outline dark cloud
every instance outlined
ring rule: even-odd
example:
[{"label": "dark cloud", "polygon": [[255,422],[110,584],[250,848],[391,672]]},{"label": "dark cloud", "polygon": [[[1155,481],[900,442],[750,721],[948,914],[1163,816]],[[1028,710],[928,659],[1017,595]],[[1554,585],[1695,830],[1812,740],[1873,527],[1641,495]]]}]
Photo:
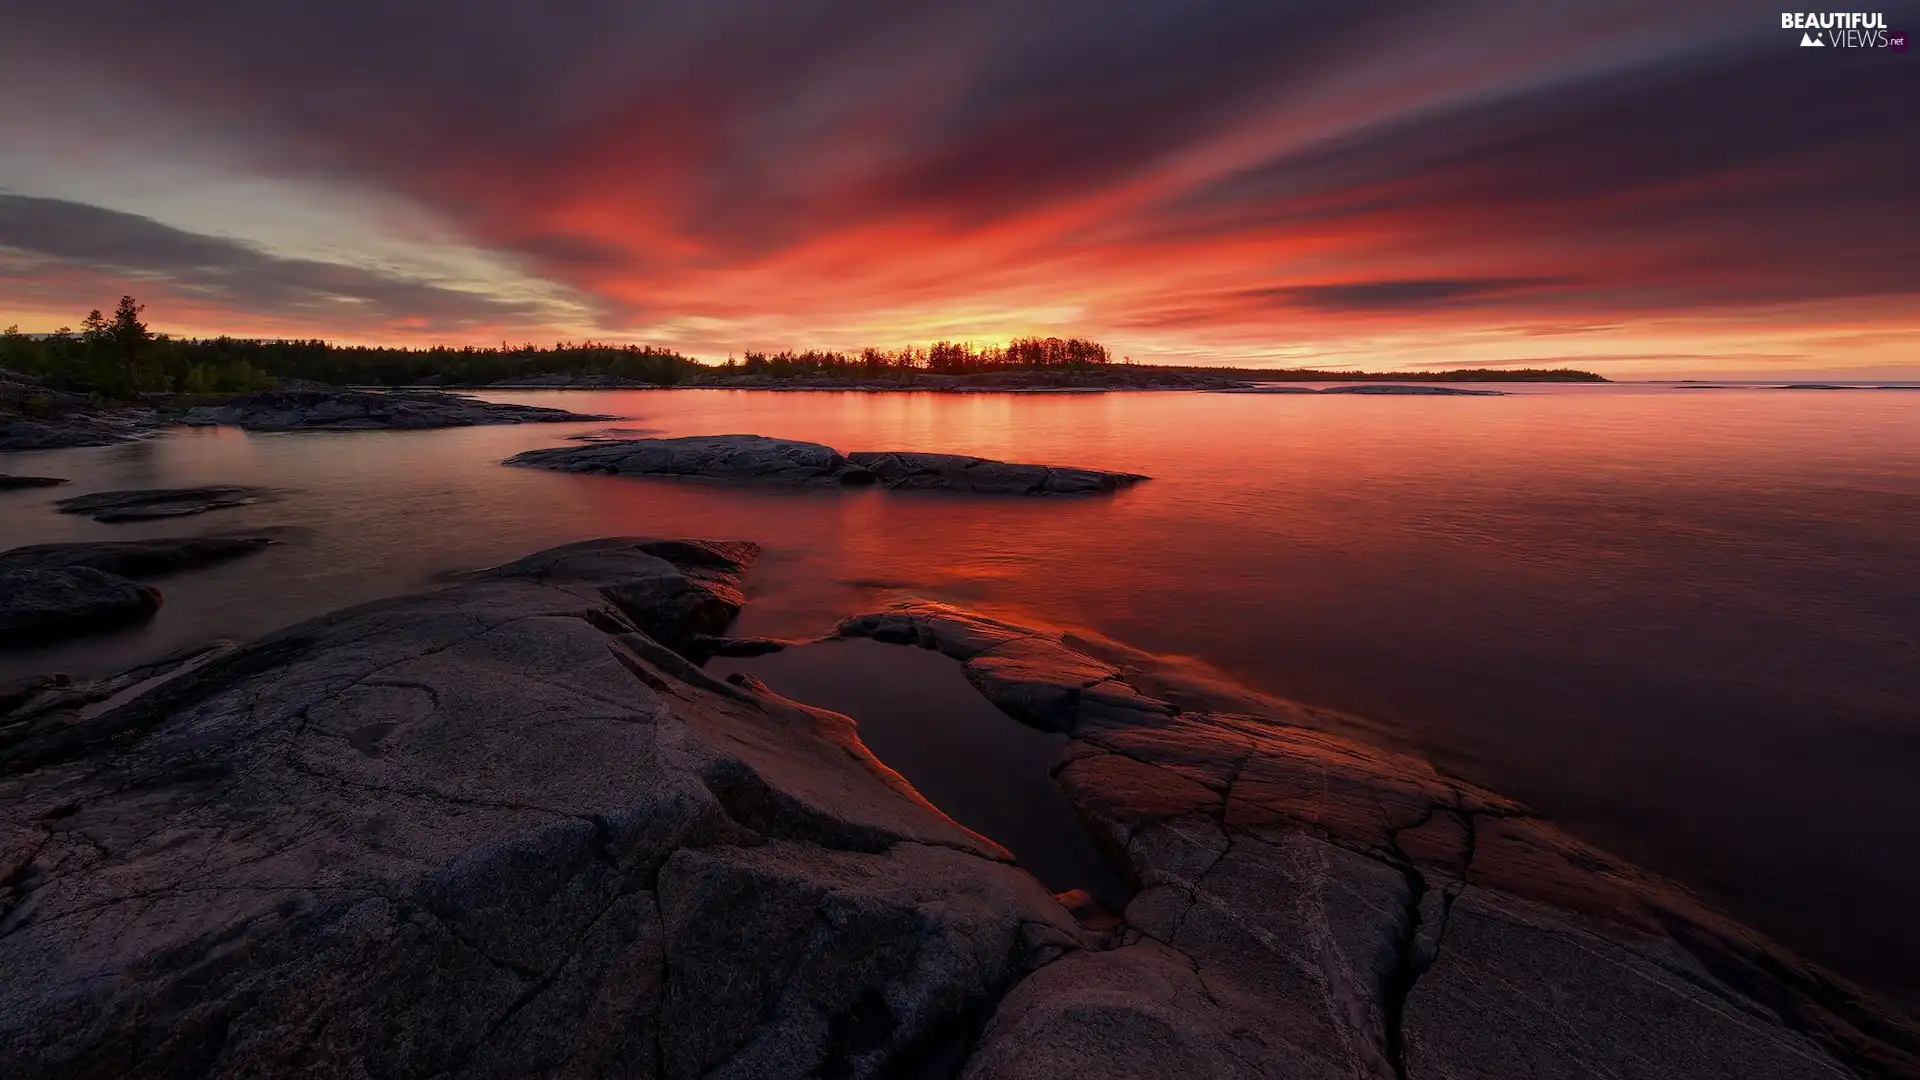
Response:
[{"label": "dark cloud", "polygon": [[[508,253],[615,314],[714,317],[781,302],[776,290],[702,297],[694,284],[772,264],[791,265],[792,314],[838,288],[848,309],[967,293],[986,273],[1078,257],[1116,276],[1163,253],[1268,241],[1275,257],[1224,259],[1240,279],[1115,301],[1112,325],[1163,326],[1272,309],[1441,312],[1499,303],[1563,321],[1615,322],[1652,311],[1920,292],[1920,235],[1902,225],[1920,211],[1920,112],[1906,106],[1917,70],[1911,54],[1805,50],[1745,0],[1505,0],[984,0],[960,5],[940,0],[415,0],[177,0],[66,0],[10,11],[0,65],[33,63],[65,80],[120,86],[133,119],[160,109],[216,132],[244,170],[342,179],[416,200],[479,246]],[[994,232],[997,261],[953,269],[949,249]],[[1285,249],[1295,236],[1341,254],[1295,267]],[[404,282],[355,286],[393,298]],[[855,250],[806,257],[843,239]],[[425,292],[421,303],[473,303]]]},{"label": "dark cloud", "polygon": [[1345,224],[1384,223],[1409,238],[1452,249],[1491,248],[1504,257],[1531,256],[1532,266],[1611,279],[1614,286],[1642,294],[1632,307],[1765,302],[1920,292],[1920,233],[1886,226],[1920,215],[1920,113],[1906,106],[1916,70],[1898,54],[1838,51],[1809,56],[1774,47],[1758,57],[1743,49],[1682,56],[1619,78],[1596,78],[1465,102],[1446,110],[1405,116],[1297,150],[1175,198],[1139,220],[1143,235],[1165,238],[1272,228],[1332,229]]},{"label": "dark cloud", "polygon": [[1562,278],[1437,278],[1327,283],[1244,290],[1237,294],[1239,298],[1328,311],[1384,311],[1414,308],[1492,303],[1518,295],[1568,283]]},{"label": "dark cloud", "polygon": [[[0,193],[0,263],[11,263],[13,275],[37,267],[56,272],[56,280],[88,282],[104,278],[159,287],[172,296],[233,310],[268,313],[279,318],[324,314],[344,327],[378,327],[406,322],[430,329],[460,329],[538,321],[545,314],[534,307],[345,265],[277,257],[233,240],[182,231],[145,217],[64,200]],[[75,297],[72,302],[98,306],[112,297]]]}]

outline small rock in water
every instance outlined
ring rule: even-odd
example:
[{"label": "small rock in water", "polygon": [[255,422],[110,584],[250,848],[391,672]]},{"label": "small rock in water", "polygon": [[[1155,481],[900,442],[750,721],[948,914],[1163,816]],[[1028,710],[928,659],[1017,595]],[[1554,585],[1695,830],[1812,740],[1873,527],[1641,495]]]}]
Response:
[{"label": "small rock in water", "polygon": [[752,435],[722,435],[673,438],[598,440],[586,446],[552,448],[523,452],[505,463],[567,471],[821,487],[878,485],[893,489],[938,490],[995,495],[1063,495],[1107,493],[1148,478],[1135,474],[1045,465],[1012,463],[961,455],[908,452],[858,452],[845,455],[826,445]]},{"label": "small rock in water", "polygon": [[104,523],[134,521],[192,515],[218,509],[252,504],[275,495],[273,489],[243,486],[218,485],[186,488],[131,490],[101,492],[59,500],[55,505],[60,512],[85,516]]},{"label": "small rock in water", "polygon": [[83,566],[131,578],[159,576],[222,562],[261,550],[274,542],[267,537],[249,536],[138,540],[119,542],[86,542],[31,545],[0,552],[0,572],[21,569],[54,569],[72,566]]},{"label": "small rock in water", "polygon": [[104,571],[78,566],[52,569],[24,569],[0,572],[0,642],[19,644],[110,629],[150,619],[161,605],[159,591]]},{"label": "small rock in water", "polygon": [[70,482],[64,478],[33,476],[24,476],[0,474],[0,490],[10,490],[56,486]]}]

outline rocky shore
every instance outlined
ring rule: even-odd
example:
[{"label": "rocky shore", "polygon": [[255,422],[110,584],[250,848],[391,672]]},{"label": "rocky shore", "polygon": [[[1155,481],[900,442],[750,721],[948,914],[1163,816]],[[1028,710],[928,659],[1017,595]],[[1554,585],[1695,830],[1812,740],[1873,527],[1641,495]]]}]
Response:
[{"label": "rocky shore", "polygon": [[1135,474],[1043,465],[1010,463],[968,456],[903,452],[841,452],[822,444],[749,435],[594,440],[583,445],[526,451],[505,461],[508,466],[548,468],[557,471],[809,487],[878,486],[894,489],[940,490],[981,494],[1060,495],[1108,493],[1148,478]]},{"label": "rocky shore", "polygon": [[135,580],[164,576],[238,558],[270,545],[267,537],[205,537],[114,542],[90,542],[31,545],[0,552],[0,644],[27,644],[120,628],[146,621],[157,613],[163,600],[159,589]]},{"label": "rocky shore", "polygon": [[1666,885],[1573,840],[1510,801],[1326,730],[1327,715],[1206,681],[1125,647],[918,604],[848,620],[840,633],[938,649],[989,699],[1019,721],[1071,734],[1057,778],[1138,892],[1117,917],[1048,893],[989,839],[960,828],[868,753],[848,719],[706,674],[685,656],[727,629],[756,549],[751,544],[613,539],[554,548],[438,591],[354,607],[235,649],[212,650],[105,694],[34,688],[0,722],[0,1072],[9,1078],[318,1075],[405,1077],[1381,1077],[1832,1077],[1914,1074],[1913,1026]]},{"label": "rocky shore", "polygon": [[196,406],[185,411],[179,422],[190,425],[229,425],[262,432],[424,429],[482,425],[607,420],[619,418],[542,407],[489,403],[466,395],[437,390],[412,389],[381,391],[338,389],[283,389],[242,396],[220,404]]},{"label": "rocky shore", "polygon": [[0,368],[0,451],[37,450],[111,445],[138,438],[159,424],[153,409],[141,407],[109,408],[94,404],[87,396],[53,390],[26,376]]}]

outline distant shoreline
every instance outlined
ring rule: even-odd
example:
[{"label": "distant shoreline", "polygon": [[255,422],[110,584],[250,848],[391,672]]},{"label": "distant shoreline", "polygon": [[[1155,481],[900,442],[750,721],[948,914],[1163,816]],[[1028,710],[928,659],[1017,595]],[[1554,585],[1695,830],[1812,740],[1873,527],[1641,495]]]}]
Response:
[{"label": "distant shoreline", "polygon": [[857,376],[808,374],[778,375],[725,371],[702,372],[668,383],[586,374],[546,373],[478,384],[428,381],[417,385],[443,389],[478,390],[745,389],[788,391],[1048,392],[1059,393],[1144,390],[1247,390],[1270,384],[1343,383],[1392,384],[1509,383],[1606,384],[1609,380],[1595,373],[1567,369],[1510,371],[1479,369],[1435,373],[1328,371],[1289,369],[1190,368],[1130,365],[1011,369],[960,374],[912,371]]}]

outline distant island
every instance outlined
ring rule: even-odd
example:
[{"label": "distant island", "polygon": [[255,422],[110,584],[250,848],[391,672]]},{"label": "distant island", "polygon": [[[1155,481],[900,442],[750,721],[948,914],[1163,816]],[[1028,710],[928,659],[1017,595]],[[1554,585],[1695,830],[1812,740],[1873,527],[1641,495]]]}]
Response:
[{"label": "distant island", "polygon": [[776,389],[1217,389],[1263,382],[1607,382],[1595,373],[1566,369],[1473,369],[1424,372],[1379,372],[1152,365],[1114,359],[1108,347],[1082,338],[1021,338],[999,347],[946,342],[888,350],[751,352],[713,364],[658,347],[595,342],[423,348],[331,344],[323,340],[188,339],[153,333],[143,319],[144,306],[125,296],[111,315],[90,311],[78,332],[66,327],[37,336],[10,327],[0,334],[0,368],[30,377],[52,391],[86,394],[105,401],[133,402],[154,395],[219,395],[305,385],[390,387],[521,388],[726,387]]}]

